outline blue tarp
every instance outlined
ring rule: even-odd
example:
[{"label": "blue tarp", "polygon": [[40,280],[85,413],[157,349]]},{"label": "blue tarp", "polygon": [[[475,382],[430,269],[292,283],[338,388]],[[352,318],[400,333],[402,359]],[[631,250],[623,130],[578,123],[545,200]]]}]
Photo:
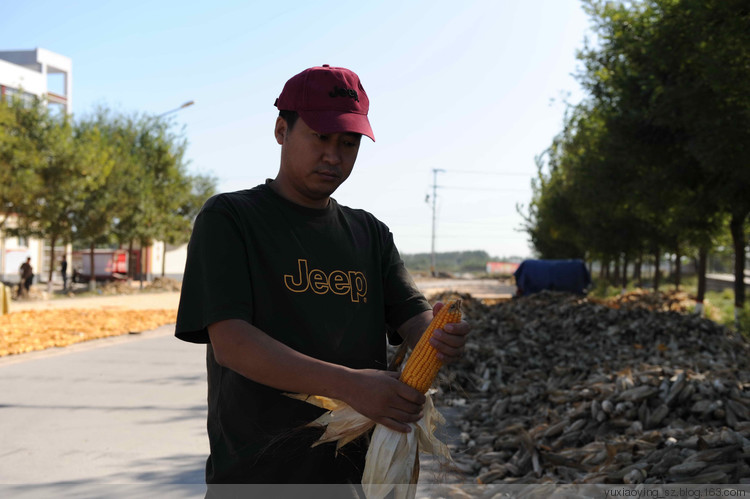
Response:
[{"label": "blue tarp", "polygon": [[524,260],[514,274],[518,290],[518,295],[529,295],[544,290],[564,291],[581,294],[586,294],[586,289],[591,283],[590,274],[583,261],[579,260]]}]

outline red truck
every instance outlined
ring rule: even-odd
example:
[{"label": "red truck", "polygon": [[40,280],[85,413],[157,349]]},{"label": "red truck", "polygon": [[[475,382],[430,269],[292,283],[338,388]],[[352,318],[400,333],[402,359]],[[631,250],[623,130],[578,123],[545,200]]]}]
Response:
[{"label": "red truck", "polygon": [[[97,281],[109,281],[123,279],[127,279],[128,269],[128,255],[126,250],[102,250],[96,249],[94,255],[94,276]],[[73,253],[73,282],[84,283],[89,281],[91,277],[91,256],[90,251],[77,251]]]}]

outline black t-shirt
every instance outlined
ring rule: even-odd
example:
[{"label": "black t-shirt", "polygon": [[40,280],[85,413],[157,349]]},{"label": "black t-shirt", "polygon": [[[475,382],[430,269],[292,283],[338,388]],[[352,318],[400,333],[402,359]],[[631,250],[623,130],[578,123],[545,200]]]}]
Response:
[{"label": "black t-shirt", "polygon": [[[316,358],[354,368],[386,369],[386,328],[394,329],[413,316],[431,308],[405,270],[387,227],[367,212],[343,207],[331,199],[328,207],[321,210],[305,208],[285,200],[264,184],[253,189],[218,195],[208,201],[197,218],[189,245],[175,336],[188,342],[209,343],[207,326],[223,319],[243,319],[295,350]],[[320,410],[306,403],[285,397],[280,391],[252,381],[216,363],[210,344],[207,350],[208,382],[208,429],[211,452],[207,465],[207,483],[287,482],[306,483],[347,481],[342,473],[359,473],[363,455],[334,457],[333,444],[309,449],[314,435],[304,435],[294,430],[318,417]],[[342,461],[349,471],[342,471]]]}]

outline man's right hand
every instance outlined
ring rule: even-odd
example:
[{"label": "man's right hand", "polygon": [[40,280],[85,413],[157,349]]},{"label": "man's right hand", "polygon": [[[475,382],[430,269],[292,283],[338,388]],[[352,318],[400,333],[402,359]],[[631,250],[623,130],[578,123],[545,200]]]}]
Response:
[{"label": "man's right hand", "polygon": [[404,433],[411,431],[409,424],[419,421],[423,415],[423,407],[426,400],[425,395],[407,385],[399,380],[399,373],[372,369],[352,370],[351,382],[343,400],[358,412],[376,422],[396,431]]}]

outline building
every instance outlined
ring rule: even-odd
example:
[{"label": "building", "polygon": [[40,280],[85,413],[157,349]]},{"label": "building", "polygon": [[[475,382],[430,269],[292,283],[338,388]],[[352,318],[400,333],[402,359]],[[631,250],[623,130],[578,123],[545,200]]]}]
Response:
[{"label": "building", "polygon": [[495,261],[491,261],[486,263],[486,270],[487,274],[491,275],[510,276],[517,270],[520,264],[515,262]]},{"label": "building", "polygon": [[0,51],[0,96],[16,94],[37,96],[47,101],[49,106],[60,106],[63,111],[69,115],[72,111],[72,63],[71,59],[44,49],[38,48],[31,50]]},{"label": "building", "polygon": [[[59,108],[61,112],[68,114],[72,113],[72,62],[69,58],[41,48],[29,50],[0,51],[0,97],[16,95],[41,98],[48,106]],[[18,270],[22,262],[31,257],[35,274],[46,281],[50,266],[50,248],[42,241],[29,238],[6,236],[0,228],[0,280],[8,282],[18,282]],[[57,261],[65,253],[70,254],[70,248],[55,248]],[[6,226],[11,226],[16,222],[11,215],[5,222]],[[58,272],[56,278],[61,279]]]}]

